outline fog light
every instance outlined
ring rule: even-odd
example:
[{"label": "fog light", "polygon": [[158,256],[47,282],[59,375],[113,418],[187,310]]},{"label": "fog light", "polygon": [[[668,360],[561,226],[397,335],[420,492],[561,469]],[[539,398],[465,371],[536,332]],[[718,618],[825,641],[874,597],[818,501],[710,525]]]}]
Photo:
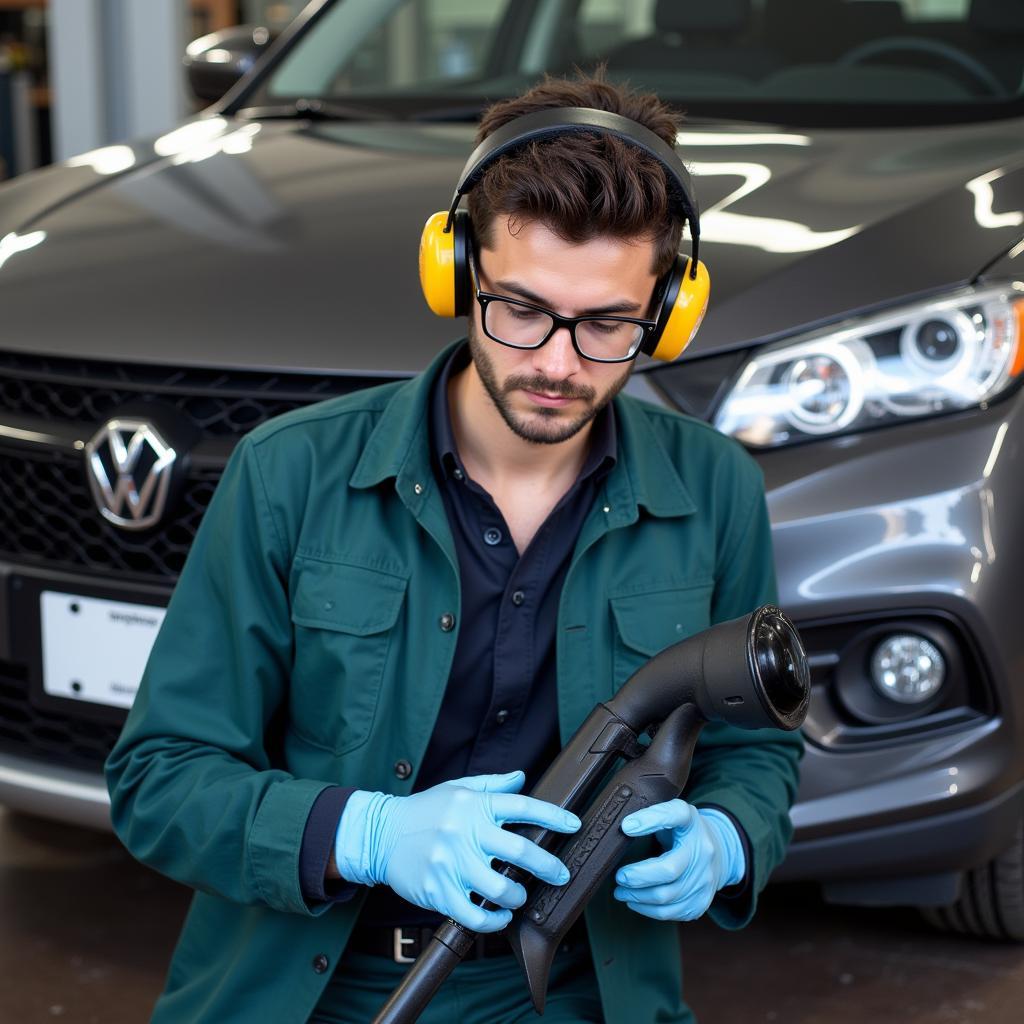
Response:
[{"label": "fog light", "polygon": [[873,683],[880,693],[892,700],[902,704],[920,704],[929,700],[941,689],[946,677],[945,660],[937,647],[923,637],[911,634],[897,634],[889,637],[877,647],[871,660],[871,675]]}]

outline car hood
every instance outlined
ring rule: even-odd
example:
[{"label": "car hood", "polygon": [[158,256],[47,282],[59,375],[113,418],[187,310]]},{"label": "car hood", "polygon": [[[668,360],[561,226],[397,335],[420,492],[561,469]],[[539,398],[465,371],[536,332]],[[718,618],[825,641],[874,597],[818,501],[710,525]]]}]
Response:
[{"label": "car hood", "polygon": [[[441,343],[463,332],[463,325],[431,317],[419,293],[416,250],[426,216],[445,206],[472,142],[472,126],[435,124],[238,121],[217,117],[198,119],[154,141],[98,150],[0,188],[0,346],[9,349],[128,362],[403,375],[421,370]],[[702,256],[713,278],[710,309],[691,356],[774,338],[795,329],[970,279],[1020,237],[1024,194],[1019,121],[967,126],[889,130],[788,131],[757,126],[692,126],[680,135],[679,150],[692,171],[702,211]]]}]

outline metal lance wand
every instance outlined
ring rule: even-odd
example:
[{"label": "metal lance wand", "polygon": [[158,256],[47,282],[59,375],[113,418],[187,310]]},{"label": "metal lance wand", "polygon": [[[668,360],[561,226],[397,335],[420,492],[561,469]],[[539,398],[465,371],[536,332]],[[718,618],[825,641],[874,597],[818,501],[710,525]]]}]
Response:
[{"label": "metal lance wand", "polygon": [[[576,812],[583,822],[578,832],[569,837],[530,825],[513,829],[562,858],[572,877],[564,886],[551,886],[508,864],[499,870],[525,885],[529,896],[504,932],[525,974],[536,1011],[543,1013],[551,964],[561,942],[601,883],[618,865],[631,839],[620,828],[623,818],[637,809],[680,796],[685,786],[698,736],[706,722],[717,721],[748,729],[771,728],[794,730],[802,724],[808,708],[810,680],[804,649],[794,625],[777,606],[763,606],[749,615],[711,627],[662,651],[633,674],[611,700],[597,705],[532,790],[531,795]],[[440,986],[474,944],[477,934],[450,919],[443,923],[374,1020],[373,1024],[413,1024]],[[594,798],[594,793],[618,758],[626,760]],[[653,738],[647,746],[639,741],[644,732]]]}]

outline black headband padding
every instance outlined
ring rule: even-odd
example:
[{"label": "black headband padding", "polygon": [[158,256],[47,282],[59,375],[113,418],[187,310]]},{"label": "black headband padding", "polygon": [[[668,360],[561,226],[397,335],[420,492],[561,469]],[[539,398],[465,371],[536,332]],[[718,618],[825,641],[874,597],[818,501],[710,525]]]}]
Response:
[{"label": "black headband padding", "polygon": [[676,151],[653,132],[637,122],[617,114],[593,108],[567,107],[548,109],[521,116],[507,123],[487,137],[471,153],[461,173],[449,212],[448,227],[461,197],[472,190],[492,163],[503,154],[533,140],[595,129],[613,135],[651,155],[661,163],[667,172],[669,198],[679,209],[689,225],[695,261],[699,242],[699,212],[689,173]]}]

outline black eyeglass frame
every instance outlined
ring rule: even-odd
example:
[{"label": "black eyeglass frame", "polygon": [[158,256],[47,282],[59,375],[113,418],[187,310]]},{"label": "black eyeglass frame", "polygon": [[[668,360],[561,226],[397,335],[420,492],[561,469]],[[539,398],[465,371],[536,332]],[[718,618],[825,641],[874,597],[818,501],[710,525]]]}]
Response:
[{"label": "black eyeglass frame", "polygon": [[[598,363],[609,364],[631,362],[643,350],[652,333],[658,327],[658,319],[637,318],[617,315],[586,315],[578,317],[563,317],[551,310],[528,301],[487,292],[481,290],[474,260],[471,255],[469,262],[476,300],[481,308],[481,321],[485,334],[492,340],[507,347],[523,351],[530,351],[538,349],[548,342],[558,329],[568,328],[574,349],[581,358]],[[493,335],[487,329],[486,306],[493,301],[500,301],[545,314],[552,319],[552,327],[540,341],[533,345],[516,345]],[[582,351],[576,337],[576,325],[587,321],[610,321],[630,323],[640,327],[643,331],[630,353],[625,356],[612,358],[593,357]]]}]

